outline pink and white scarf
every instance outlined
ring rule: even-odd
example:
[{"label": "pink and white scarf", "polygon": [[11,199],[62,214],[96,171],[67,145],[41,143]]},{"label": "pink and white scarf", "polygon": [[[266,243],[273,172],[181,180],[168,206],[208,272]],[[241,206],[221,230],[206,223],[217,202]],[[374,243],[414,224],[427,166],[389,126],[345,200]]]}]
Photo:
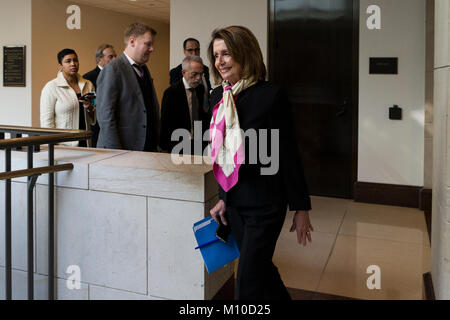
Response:
[{"label": "pink and white scarf", "polygon": [[245,158],[244,144],[234,97],[244,90],[255,84],[257,82],[247,79],[242,79],[233,86],[230,85],[228,81],[224,81],[222,85],[224,89],[222,98],[218,104],[214,107],[210,127],[211,155],[213,166],[213,171],[216,179],[225,192],[229,191],[238,181],[238,175],[239,169]]}]

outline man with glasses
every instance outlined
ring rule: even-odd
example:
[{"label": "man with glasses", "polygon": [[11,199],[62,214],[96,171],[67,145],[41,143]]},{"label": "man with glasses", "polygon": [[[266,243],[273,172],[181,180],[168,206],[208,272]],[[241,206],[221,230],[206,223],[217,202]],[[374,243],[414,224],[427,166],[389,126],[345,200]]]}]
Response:
[{"label": "man with glasses", "polygon": [[[198,40],[193,38],[187,38],[183,43],[183,47],[185,56],[195,55],[196,56],[200,56],[200,44]],[[172,86],[183,78],[182,69],[182,63],[176,67],[170,70],[170,85]],[[202,84],[208,89],[204,91],[208,96],[205,102],[208,102],[209,93],[211,89],[211,86],[209,78],[209,70],[207,66],[203,65],[203,69]]]}]

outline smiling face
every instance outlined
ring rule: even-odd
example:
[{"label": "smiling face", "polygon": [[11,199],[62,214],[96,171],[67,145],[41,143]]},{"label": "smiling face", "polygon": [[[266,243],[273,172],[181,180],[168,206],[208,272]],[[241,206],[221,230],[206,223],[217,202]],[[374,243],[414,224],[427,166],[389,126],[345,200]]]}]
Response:
[{"label": "smiling face", "polygon": [[218,71],[223,79],[229,81],[231,85],[233,85],[240,80],[242,68],[238,63],[234,61],[223,39],[215,39],[213,45],[213,49],[214,63],[215,67]]},{"label": "smiling face", "polygon": [[68,54],[63,57],[60,66],[62,73],[67,76],[72,77],[78,73],[79,67],[79,63],[78,58],[76,54]]},{"label": "smiling face", "polygon": [[146,32],[146,33],[140,36],[134,37],[136,36],[130,36],[128,44],[126,51],[127,55],[129,55],[137,64],[142,65],[148,62],[150,55],[154,50],[153,43],[153,37],[150,32]]}]

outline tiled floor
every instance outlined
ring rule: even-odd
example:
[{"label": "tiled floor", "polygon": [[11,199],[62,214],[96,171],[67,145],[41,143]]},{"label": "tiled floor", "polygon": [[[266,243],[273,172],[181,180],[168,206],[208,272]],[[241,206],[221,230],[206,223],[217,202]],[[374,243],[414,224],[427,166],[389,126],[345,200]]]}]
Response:
[{"label": "tiled floor", "polygon": [[[305,247],[297,243],[295,233],[290,233],[289,228],[292,222],[293,212],[289,212],[275,250],[274,261],[287,287],[361,299],[423,299],[423,274],[430,271],[430,246],[423,212],[417,209],[360,203],[351,200],[319,197],[312,197],[312,205],[313,209],[310,213],[311,222],[315,230],[312,234],[312,242]],[[367,273],[367,268],[373,265],[380,267],[380,289],[367,289],[368,278],[374,273]]]}]

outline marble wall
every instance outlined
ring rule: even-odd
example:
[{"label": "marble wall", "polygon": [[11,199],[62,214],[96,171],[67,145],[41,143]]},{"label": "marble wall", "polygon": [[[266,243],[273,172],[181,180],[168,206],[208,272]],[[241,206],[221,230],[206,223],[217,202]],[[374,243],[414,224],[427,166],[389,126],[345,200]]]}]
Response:
[{"label": "marble wall", "polygon": [[[170,155],[123,151],[69,148],[58,148],[55,153],[57,164],[70,162],[74,164],[73,171],[56,173],[55,208],[56,212],[57,292],[58,299],[211,299],[233,274],[234,267],[232,263],[211,274],[207,274],[200,252],[194,249],[197,244],[192,229],[193,223],[209,215],[209,211],[217,200],[217,186],[209,164],[176,165],[171,162]],[[24,178],[14,179],[12,184],[13,286],[13,298],[25,300],[27,279],[26,240],[26,184]],[[48,262],[47,258],[48,176],[40,176],[34,194],[35,238],[35,299],[47,299]],[[79,266],[81,273],[81,289],[69,289],[66,282],[72,278],[70,266]],[[5,298],[4,288],[5,270],[4,248],[0,248],[0,300]],[[13,169],[23,169],[26,165],[26,153],[13,151]],[[4,196],[0,200],[0,238],[4,240]],[[35,155],[35,167],[46,165],[47,154],[45,150]],[[4,156],[0,153],[0,171],[4,171]],[[4,183],[0,183],[0,194],[4,195]]]},{"label": "marble wall", "polygon": [[424,188],[428,189],[432,189],[432,180],[433,172],[432,168],[433,160],[433,99],[434,77],[434,20],[435,0],[426,0],[426,46],[425,69],[425,130],[424,137],[425,135],[424,148]]},{"label": "marble wall", "polygon": [[434,81],[433,104],[433,194],[432,217],[432,235],[431,239],[432,257],[432,276],[436,299],[450,299],[450,186],[449,155],[450,147],[449,143],[450,129],[448,116],[450,104],[450,54],[449,50],[450,30],[450,5],[447,0],[435,0],[435,9],[434,59],[433,72]]}]

